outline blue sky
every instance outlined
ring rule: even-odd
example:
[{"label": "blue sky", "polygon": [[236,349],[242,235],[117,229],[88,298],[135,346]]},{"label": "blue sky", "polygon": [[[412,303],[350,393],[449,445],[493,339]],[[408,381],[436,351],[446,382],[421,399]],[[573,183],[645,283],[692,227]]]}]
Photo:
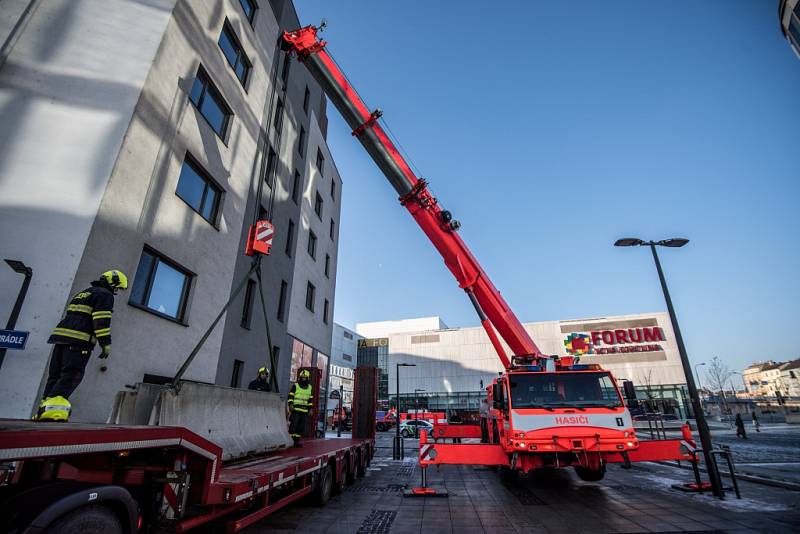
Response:
[{"label": "blue sky", "polygon": [[[681,236],[692,240],[684,249],[662,249],[661,257],[692,362],[719,356],[738,369],[755,360],[800,358],[797,340],[800,320],[798,269],[800,175],[798,106],[800,91],[800,65],[779,30],[776,1],[743,0],[653,2],[616,1],[454,2],[399,2],[296,0],[299,16],[306,25],[326,17],[328,48],[370,107],[382,107],[386,121],[439,199],[463,223],[461,234],[523,323],[665,310],[652,259],[647,248],[618,249],[611,244],[623,235],[653,239]],[[477,326],[474,311],[436,253],[396,199],[396,195],[331,106],[329,142],[344,183],[335,321],[352,328],[357,322],[439,315],[451,326]]]}]

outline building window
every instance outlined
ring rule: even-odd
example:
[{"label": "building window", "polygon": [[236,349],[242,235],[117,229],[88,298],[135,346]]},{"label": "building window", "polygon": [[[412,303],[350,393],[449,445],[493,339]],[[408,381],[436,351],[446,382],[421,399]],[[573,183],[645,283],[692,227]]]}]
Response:
[{"label": "building window", "polygon": [[313,231],[309,231],[308,244],[307,250],[309,255],[314,259],[316,259],[316,252],[317,238]]},{"label": "building window", "polygon": [[316,158],[316,166],[320,174],[320,175],[324,175],[324,157],[320,149],[321,148],[318,148]]},{"label": "building window", "polygon": [[324,324],[328,324],[329,316],[329,309],[330,307],[329,302],[326,298],[324,301],[323,312],[323,320]]},{"label": "building window", "polygon": [[329,277],[330,271],[330,255],[326,253],[325,260],[324,273],[326,277]]},{"label": "building window", "polygon": [[[343,354],[342,357],[345,361],[351,361],[352,363],[353,358],[351,355]],[[352,339],[352,336],[351,337]]]},{"label": "building window", "polygon": [[336,184],[335,179],[332,178],[331,184],[330,193],[331,198],[335,200]]},{"label": "building window", "polygon": [[300,156],[304,156],[305,133],[305,129],[301,126],[299,135],[298,140],[298,152]]},{"label": "building window", "polygon": [[350,339],[351,341],[353,338],[353,337],[352,333],[348,332],[349,331],[345,331],[344,330],[343,335],[346,339]]},{"label": "building window", "polygon": [[279,135],[281,129],[283,117],[284,105],[281,99],[278,99],[276,106],[275,112],[274,123],[274,128]]},{"label": "building window", "polygon": [[330,220],[329,231],[329,235],[330,239],[334,240],[335,230],[335,223],[333,219]]},{"label": "building window", "polygon": [[291,62],[291,56],[288,52],[284,54],[284,61],[281,76],[282,80],[285,84],[288,80]]},{"label": "building window", "polygon": [[314,312],[315,296],[315,286],[311,282],[307,282],[307,289],[305,305],[309,311]]},{"label": "building window", "polygon": [[241,6],[243,10],[244,14],[246,18],[252,26],[258,6],[255,0],[239,0]]},{"label": "building window", "polygon": [[288,283],[285,281],[281,281],[281,285],[280,290],[278,303],[277,318],[280,322],[284,322],[285,314],[285,308],[286,300],[288,289]]},{"label": "building window", "polygon": [[287,239],[285,248],[285,252],[287,256],[291,257],[292,253],[294,237],[295,229],[295,225],[293,221],[289,220],[287,231]]},{"label": "building window", "polygon": [[234,360],[232,374],[231,378],[230,387],[237,388],[241,387],[241,379],[242,371],[244,366],[244,362],[240,360]]},{"label": "building window", "polygon": [[314,209],[315,213],[320,217],[321,220],[322,214],[323,204],[323,200],[319,192],[316,192]]},{"label": "building window", "polygon": [[267,186],[271,189],[273,188],[274,180],[275,169],[277,164],[277,155],[274,149],[270,147],[267,160],[267,165],[265,170],[264,179]]},{"label": "building window", "polygon": [[792,15],[790,21],[788,29],[790,35],[798,54],[800,54],[800,1],[795,7]]},{"label": "building window", "polygon": [[245,295],[241,321],[241,326],[246,329],[250,329],[253,305],[256,286],[256,282],[253,280],[248,280]]},{"label": "building window", "polygon": [[251,63],[244,52],[242,46],[229,22],[226,18],[218,43],[224,55],[235,74],[243,86],[245,86],[252,67]]},{"label": "building window", "polygon": [[303,104],[303,109],[306,114],[308,113],[310,97],[310,91],[307,85],[305,88]]},{"label": "building window", "polygon": [[224,101],[220,93],[211,82],[209,77],[201,67],[198,72],[190,94],[190,99],[197,109],[220,138],[224,138],[231,118],[233,115],[230,109]]},{"label": "building window", "polygon": [[181,170],[176,189],[176,195],[189,205],[196,212],[213,225],[216,221],[221,197],[221,189],[214,183],[210,177],[194,159],[187,153]]},{"label": "building window", "polygon": [[145,247],[136,272],[129,303],[137,307],[143,308],[164,317],[183,322],[185,315],[192,274],[164,257]]},{"label": "building window", "polygon": [[301,189],[301,177],[299,171],[295,170],[294,173],[293,183],[291,196],[294,203],[298,205]]}]

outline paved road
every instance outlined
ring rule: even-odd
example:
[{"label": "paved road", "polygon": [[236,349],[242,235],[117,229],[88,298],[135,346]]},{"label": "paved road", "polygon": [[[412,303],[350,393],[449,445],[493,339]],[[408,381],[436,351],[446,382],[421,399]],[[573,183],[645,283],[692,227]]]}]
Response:
[{"label": "paved road", "polygon": [[382,533],[394,534],[485,533],[491,534],[541,532],[585,533],[602,532],[672,532],[721,533],[769,532],[782,533],[800,531],[800,493],[743,482],[742,488],[744,499],[719,501],[707,495],[686,494],[672,489],[670,485],[688,480],[689,473],[680,469],[654,464],[639,464],[629,471],[612,465],[602,483],[583,483],[569,470],[551,470],[516,485],[503,485],[494,469],[469,466],[446,466],[429,472],[429,483],[447,487],[450,498],[404,498],[401,490],[419,484],[420,472],[413,455],[414,445],[409,439],[406,450],[413,453],[404,461],[391,461],[391,436],[384,432],[377,440],[379,448],[366,476],[320,509],[305,503],[294,504],[247,530],[249,534],[283,532]]}]

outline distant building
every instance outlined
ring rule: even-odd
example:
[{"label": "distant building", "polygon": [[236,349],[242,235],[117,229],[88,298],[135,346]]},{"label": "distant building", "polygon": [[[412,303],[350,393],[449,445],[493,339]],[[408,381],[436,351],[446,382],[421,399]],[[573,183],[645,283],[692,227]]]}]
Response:
[{"label": "distant building", "polygon": [[800,397],[800,359],[787,362],[776,362],[771,360],[766,362],[757,362],[744,369],[742,374],[746,385],[748,394],[755,397]]},{"label": "distant building", "polygon": [[780,0],[779,5],[779,17],[782,32],[797,56],[800,58],[800,0]]},{"label": "distant building", "polygon": [[[353,331],[334,322],[329,377],[329,392],[338,391],[341,385],[343,393],[343,406],[350,407],[352,402],[354,379],[354,372],[357,362],[358,341],[363,338]],[[338,400],[329,398],[327,406],[329,411],[338,407]]]},{"label": "distant building", "polygon": [[[458,409],[476,409],[480,400],[485,394],[484,390],[503,368],[499,359],[482,327],[448,328],[437,316],[417,319],[357,324],[356,331],[366,338],[359,342],[359,364],[375,365],[381,369],[379,400],[394,400],[396,363],[410,363],[416,366],[400,369],[401,411],[412,405],[418,399],[424,408],[439,410]],[[581,363],[598,363],[615,374],[616,379],[627,379],[633,382],[641,399],[661,399],[664,409],[686,414],[688,395],[680,358],[668,314],[654,313],[584,319],[528,323],[523,325],[545,354],[580,356]]]}]

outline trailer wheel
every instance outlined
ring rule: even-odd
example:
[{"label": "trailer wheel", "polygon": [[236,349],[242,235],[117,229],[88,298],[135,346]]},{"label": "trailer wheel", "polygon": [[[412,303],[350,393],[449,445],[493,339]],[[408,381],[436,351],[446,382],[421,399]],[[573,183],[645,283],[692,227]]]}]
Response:
[{"label": "trailer wheel", "polygon": [[351,461],[351,457],[349,455],[346,459],[345,468],[345,473],[344,477],[346,485],[351,485],[355,483],[356,475],[356,467],[359,462],[359,458],[356,454],[355,459],[355,464]]},{"label": "trailer wheel", "polygon": [[334,475],[333,488],[333,494],[341,494],[344,490],[346,479],[350,461],[349,457],[344,457],[341,462],[341,468],[338,479]]},{"label": "trailer wheel", "polygon": [[54,534],[72,534],[78,532],[82,534],[123,534],[123,530],[119,520],[115,514],[107,508],[102,506],[88,506],[73,511],[59,518],[47,528],[47,532]]},{"label": "trailer wheel", "polygon": [[364,476],[366,472],[366,460],[362,456],[360,449],[356,454],[356,467],[355,474],[358,479]]},{"label": "trailer wheel", "polygon": [[318,506],[323,506],[327,503],[331,496],[333,487],[333,472],[331,464],[327,464],[321,471],[317,483],[317,485],[312,493],[314,503]]},{"label": "trailer wheel", "polygon": [[586,467],[578,466],[574,467],[576,473],[581,480],[591,482],[595,482],[599,481],[603,479],[606,471],[606,467],[603,463],[599,469],[591,469]]}]

